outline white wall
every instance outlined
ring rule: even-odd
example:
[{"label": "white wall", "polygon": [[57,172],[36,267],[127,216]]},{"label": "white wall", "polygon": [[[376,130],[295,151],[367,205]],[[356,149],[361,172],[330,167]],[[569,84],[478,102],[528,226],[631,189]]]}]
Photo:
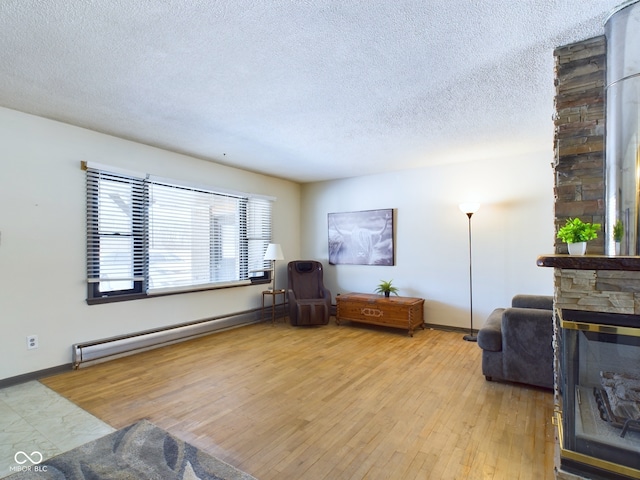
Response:
[{"label": "white wall", "polygon": [[[480,161],[303,185],[215,164],[14,111],[0,108],[0,302],[0,379],[70,363],[73,343],[232,313],[259,307],[263,286],[242,287],[91,306],[86,305],[85,228],[85,177],[79,162],[85,160],[153,174],[277,197],[274,213],[274,240],[281,243],[286,259],[278,263],[278,287],[286,285],[286,261],[301,258],[318,259],[326,265],[326,282],[333,294],[352,291],[372,292],[380,279],[393,279],[401,294],[426,298],[425,320],[429,323],[469,328],[467,217],[457,209],[460,202],[476,198],[483,206],[473,218],[474,327],[479,327],[493,308],[506,305],[515,293],[552,294],[552,270],[535,266],[537,255],[553,252],[553,179],[551,151],[499,160]],[[375,209],[396,208],[396,265],[392,267],[328,265],[327,238],[327,213]],[[38,334],[41,347],[35,350],[26,350],[26,335]]]},{"label": "white wall", "polygon": [[[6,109],[0,108],[0,144],[2,148],[0,169],[0,379],[70,363],[72,344],[116,335],[252,309],[260,306],[262,286],[250,286],[91,306],[86,305],[85,218],[85,175],[79,164],[84,160],[177,179],[278,197],[274,207],[274,241],[281,243],[287,260],[278,262],[278,285],[286,285],[286,261],[299,257],[300,233],[300,188],[298,184],[219,165]],[[26,350],[26,335],[38,334],[40,346],[34,350]]]},{"label": "white wall", "polygon": [[[425,298],[425,322],[433,324],[469,328],[469,281],[468,218],[458,208],[459,202],[477,200],[482,208],[472,217],[473,297],[474,328],[480,327],[493,308],[508,305],[515,293],[553,294],[552,269],[536,267],[536,257],[553,252],[553,172],[551,168],[552,155],[550,151],[516,158],[479,161],[303,185],[302,254],[305,258],[321,260],[325,266],[326,284],[334,296],[339,293],[356,292],[372,293],[380,280],[392,279],[402,295]],[[328,265],[327,213],[392,208],[396,209],[396,265],[391,267],[371,266]]]}]

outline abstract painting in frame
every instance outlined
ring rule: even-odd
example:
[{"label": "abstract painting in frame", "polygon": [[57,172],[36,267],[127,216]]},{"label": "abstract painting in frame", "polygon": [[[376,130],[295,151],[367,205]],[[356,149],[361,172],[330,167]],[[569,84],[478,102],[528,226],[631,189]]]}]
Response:
[{"label": "abstract painting in frame", "polygon": [[329,263],[333,265],[345,264],[356,265],[369,265],[390,266],[394,265],[395,258],[394,245],[394,209],[381,209],[354,212],[328,213]]}]

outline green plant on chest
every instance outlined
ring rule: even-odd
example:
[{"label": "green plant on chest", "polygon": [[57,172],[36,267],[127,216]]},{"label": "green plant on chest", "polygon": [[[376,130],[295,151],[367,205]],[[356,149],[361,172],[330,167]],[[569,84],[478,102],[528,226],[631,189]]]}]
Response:
[{"label": "green plant on chest", "polygon": [[398,295],[398,288],[392,285],[393,280],[385,281],[381,280],[381,282],[377,287],[374,293],[383,294],[387,297],[389,297],[391,293]]}]

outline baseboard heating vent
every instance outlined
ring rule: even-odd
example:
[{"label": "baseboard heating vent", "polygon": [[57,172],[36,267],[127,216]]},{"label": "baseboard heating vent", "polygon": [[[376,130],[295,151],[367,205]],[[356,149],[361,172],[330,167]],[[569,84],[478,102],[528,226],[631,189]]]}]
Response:
[{"label": "baseboard heating vent", "polygon": [[151,349],[172,344],[208,334],[214,332],[261,321],[258,311],[249,311],[227,316],[213,318],[196,322],[176,325],[159,329],[145,331],[93,341],[74,344],[72,348],[73,364],[74,369]]}]

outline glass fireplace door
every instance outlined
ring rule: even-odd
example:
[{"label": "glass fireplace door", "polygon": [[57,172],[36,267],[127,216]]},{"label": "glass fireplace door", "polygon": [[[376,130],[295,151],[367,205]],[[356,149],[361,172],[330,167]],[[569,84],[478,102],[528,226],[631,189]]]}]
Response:
[{"label": "glass fireplace door", "polygon": [[562,337],[561,346],[562,351],[561,364],[560,389],[562,409],[561,462],[567,470],[579,473],[590,472],[609,472],[621,475],[621,478],[640,478],[640,318],[636,316],[564,310],[561,314]]}]

